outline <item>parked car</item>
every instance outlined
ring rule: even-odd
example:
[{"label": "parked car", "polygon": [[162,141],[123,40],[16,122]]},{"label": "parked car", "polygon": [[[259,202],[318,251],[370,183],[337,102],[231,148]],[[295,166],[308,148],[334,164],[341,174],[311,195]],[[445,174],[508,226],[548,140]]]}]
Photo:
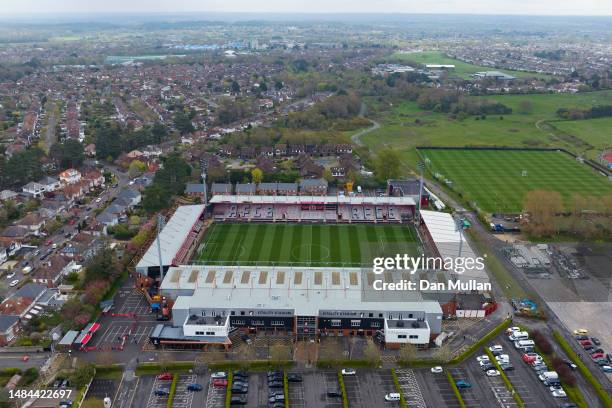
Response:
[{"label": "parked car", "polygon": [[232,386],[231,390],[232,394],[247,394],[248,392],[248,387],[232,385]]},{"label": "parked car", "polygon": [[227,373],[223,372],[215,372],[211,374],[211,378],[214,379],[226,379],[227,377]]},{"label": "parked car", "polygon": [[154,392],[155,395],[158,396],[167,396],[169,395],[169,391],[165,389],[156,389]]},{"label": "parked car", "polygon": [[476,357],[476,359],[479,363],[483,361],[489,362],[489,356],[485,355],[481,355],[481,356]]},{"label": "parked car", "polygon": [[597,346],[600,346],[601,344],[600,340],[598,338],[592,337],[590,338],[593,344]]},{"label": "parked car", "polygon": [[576,370],[577,366],[577,365],[572,362],[568,360],[564,360],[564,362],[570,369],[575,370]]},{"label": "parked car", "polygon": [[597,353],[590,354],[591,358],[595,360],[596,359],[604,358],[604,354],[600,352],[595,352]]},{"label": "parked car", "polygon": [[187,390],[190,391],[201,391],[203,390],[203,386],[199,384],[195,383],[192,383],[187,385]]},{"label": "parked car", "polygon": [[552,394],[553,397],[561,398],[565,398],[567,396],[564,390],[562,389],[557,389],[553,391]]},{"label": "parked car", "polygon": [[440,366],[436,366],[431,368],[431,372],[435,374],[437,373],[441,373],[443,372],[443,368]]},{"label": "parked car", "polygon": [[336,389],[328,389],[326,393],[327,396],[330,397],[341,397],[342,395],[340,390]]},{"label": "parked car", "polygon": [[239,395],[241,396],[232,396],[230,400],[230,406],[235,405],[246,405],[248,402],[247,397],[243,395]]},{"label": "parked car", "polygon": [[157,377],[158,380],[162,380],[166,381],[171,380],[173,379],[173,375],[171,373],[165,372],[166,373],[159,374]]},{"label": "parked car", "polygon": [[595,348],[597,349],[590,350],[589,353],[589,354],[600,353],[604,354],[605,353],[603,349],[599,348]]},{"label": "parked car", "polygon": [[269,382],[268,387],[271,388],[283,388],[284,386],[283,381],[271,381],[273,382]]},{"label": "parked car", "polygon": [[457,388],[462,389],[468,389],[472,387],[471,383],[465,380],[460,380],[456,382],[456,384]]},{"label": "parked car", "polygon": [[10,287],[14,287],[18,285],[19,284],[19,280],[18,279],[14,279],[16,280],[11,281],[9,285]]},{"label": "parked car", "polygon": [[494,369],[495,367],[495,365],[491,363],[487,363],[487,364],[481,366],[482,371],[486,371],[485,372],[491,369]]},{"label": "parked car", "polygon": [[575,338],[577,341],[585,340],[589,340],[589,337],[584,335],[579,335],[575,336]]},{"label": "parked car", "polygon": [[499,376],[500,376],[500,372],[499,371],[495,369],[491,369],[486,371],[486,375],[490,377]]},{"label": "parked car", "polygon": [[508,335],[512,334],[512,333],[517,331],[521,331],[520,327],[511,327],[506,329],[506,335]]},{"label": "parked car", "polygon": [[218,388],[222,387],[226,387],[228,385],[228,381],[226,379],[220,378],[216,378],[218,379],[214,379],[212,383],[214,387],[218,387]]},{"label": "parked car", "polygon": [[302,382],[302,376],[299,374],[291,373],[287,375],[287,378],[288,382]]},{"label": "parked car", "polygon": [[606,365],[602,366],[601,365],[601,369],[606,373],[612,373],[612,366]]},{"label": "parked car", "polygon": [[233,374],[234,377],[242,377],[247,378],[249,377],[249,373],[242,371],[234,371]]},{"label": "parked car", "polygon": [[501,345],[492,345],[494,346],[490,346],[489,349],[494,356],[496,356],[502,353],[503,351],[503,349]]},{"label": "parked car", "polygon": [[384,396],[385,401],[400,401],[401,398],[399,393],[389,393]]},{"label": "parked car", "polygon": [[6,275],[7,280],[8,279],[12,279],[15,275],[15,274],[16,273],[12,272]]},{"label": "parked car", "polygon": [[504,364],[500,364],[500,369],[501,367],[502,371],[510,371],[514,370],[514,366],[512,364],[508,363],[502,363]]},{"label": "parked car", "polygon": [[573,334],[576,335],[586,335],[588,334],[588,330],[586,329],[580,328],[582,329],[577,329],[573,331]]},{"label": "parked car", "polygon": [[351,368],[345,368],[347,369],[342,369],[342,375],[354,375],[356,374],[356,370]]}]

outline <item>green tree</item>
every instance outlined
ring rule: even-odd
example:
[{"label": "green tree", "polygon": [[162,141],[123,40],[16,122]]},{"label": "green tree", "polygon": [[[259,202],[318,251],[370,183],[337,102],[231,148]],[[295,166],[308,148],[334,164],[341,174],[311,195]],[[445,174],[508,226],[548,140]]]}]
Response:
[{"label": "green tree", "polygon": [[147,169],[146,164],[139,160],[134,160],[130,163],[128,171],[128,176],[133,179],[143,174],[146,170]]},{"label": "green tree", "polygon": [[264,177],[262,169],[256,168],[251,171],[252,181],[253,183],[258,184],[262,182]]},{"label": "green tree", "polygon": [[386,148],[378,152],[375,162],[375,172],[377,179],[381,182],[391,179],[396,178],[400,176],[400,168],[401,162],[399,154],[396,150]]},{"label": "green tree", "polygon": [[68,139],[64,143],[54,144],[50,150],[50,156],[57,161],[61,169],[73,168],[77,168],[81,166],[84,160],[84,147],[78,140]]}]

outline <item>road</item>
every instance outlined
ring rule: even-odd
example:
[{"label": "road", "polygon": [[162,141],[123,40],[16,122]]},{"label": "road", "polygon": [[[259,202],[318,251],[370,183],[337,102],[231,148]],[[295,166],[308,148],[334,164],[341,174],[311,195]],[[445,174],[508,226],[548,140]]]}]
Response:
[{"label": "road", "polygon": [[[365,118],[372,123],[372,126],[368,128],[360,130],[351,136],[351,141],[359,146],[365,146],[361,139],[361,137],[378,129],[381,127],[380,123],[370,118]],[[360,110],[359,116],[364,117],[366,109],[366,105],[362,102]]]}]

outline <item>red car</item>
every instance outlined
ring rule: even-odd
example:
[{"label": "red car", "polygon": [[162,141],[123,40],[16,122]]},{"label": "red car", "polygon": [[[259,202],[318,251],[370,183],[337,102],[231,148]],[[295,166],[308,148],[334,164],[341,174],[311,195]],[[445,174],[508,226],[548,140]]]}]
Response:
[{"label": "red car", "polygon": [[225,379],[215,379],[212,384],[213,384],[214,387],[225,387],[228,385],[228,381]]},{"label": "red car", "polygon": [[46,241],[45,240],[45,245],[48,246],[52,245],[53,241],[50,239]]},{"label": "red car", "polygon": [[593,353],[592,355],[591,353],[591,358],[594,360],[601,358],[604,358],[605,355],[602,353]]},{"label": "red car", "polygon": [[166,373],[168,372],[158,375],[157,378],[159,380],[171,380],[173,379],[173,375],[170,373]]},{"label": "red car", "polygon": [[591,346],[594,345],[590,342],[592,341],[587,340],[583,340],[579,342],[583,347],[587,346]]},{"label": "red car", "polygon": [[533,363],[536,359],[536,357],[535,356],[531,356],[527,354],[525,354],[522,356],[522,360],[526,363],[529,364]]}]

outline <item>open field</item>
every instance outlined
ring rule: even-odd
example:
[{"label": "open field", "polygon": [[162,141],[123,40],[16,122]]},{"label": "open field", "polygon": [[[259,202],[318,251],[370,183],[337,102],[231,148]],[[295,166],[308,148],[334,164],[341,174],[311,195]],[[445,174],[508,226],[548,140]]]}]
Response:
[{"label": "open field", "polygon": [[417,254],[417,235],[410,225],[336,225],[316,224],[312,225],[296,224],[220,224],[214,223],[204,238],[204,246],[194,261],[234,265],[281,265],[359,267],[363,264],[371,265],[373,257],[399,253]]},{"label": "open field", "polygon": [[[514,113],[501,116],[489,116],[484,120],[471,117],[464,120],[453,119],[449,114],[439,113],[421,110],[415,102],[408,101],[392,107],[382,106],[375,100],[367,100],[368,106],[374,110],[372,117],[381,124],[380,128],[362,136],[361,140],[371,149],[375,151],[386,146],[392,147],[401,153],[405,165],[414,168],[417,160],[415,146],[496,146],[519,147],[560,147],[581,154],[590,159],[595,159],[610,142],[606,125],[612,123],[610,118],[578,121],[558,121],[555,111],[561,107],[587,108],[597,104],[612,104],[612,91],[578,94],[499,95],[473,98],[484,98],[498,101],[512,108]],[[531,110],[527,113],[520,113],[519,105],[526,100],[531,101]],[[547,125],[550,120],[553,127]]]},{"label": "open field", "polygon": [[443,180],[447,179],[452,181],[452,188],[463,196],[467,201],[475,203],[481,209],[487,212],[515,213],[521,211],[523,199],[529,191],[540,189],[552,190],[560,193],[568,205],[572,193],[579,193],[588,196],[599,196],[612,193],[612,183],[589,167],[578,162],[565,153],[554,151],[537,151],[469,150],[447,150],[421,149],[421,154],[431,173],[438,176]]},{"label": "open field", "polygon": [[522,77],[531,78],[535,77],[543,79],[548,79],[553,77],[551,75],[528,72],[509,70],[502,70],[491,67],[475,65],[461,61],[457,59],[447,57],[444,53],[436,51],[427,51],[423,52],[405,53],[397,52],[391,55],[392,58],[415,62],[421,64],[432,64],[455,65],[455,69],[449,72],[463,78],[470,78],[470,75],[476,72],[483,71],[500,71],[516,77]]}]

